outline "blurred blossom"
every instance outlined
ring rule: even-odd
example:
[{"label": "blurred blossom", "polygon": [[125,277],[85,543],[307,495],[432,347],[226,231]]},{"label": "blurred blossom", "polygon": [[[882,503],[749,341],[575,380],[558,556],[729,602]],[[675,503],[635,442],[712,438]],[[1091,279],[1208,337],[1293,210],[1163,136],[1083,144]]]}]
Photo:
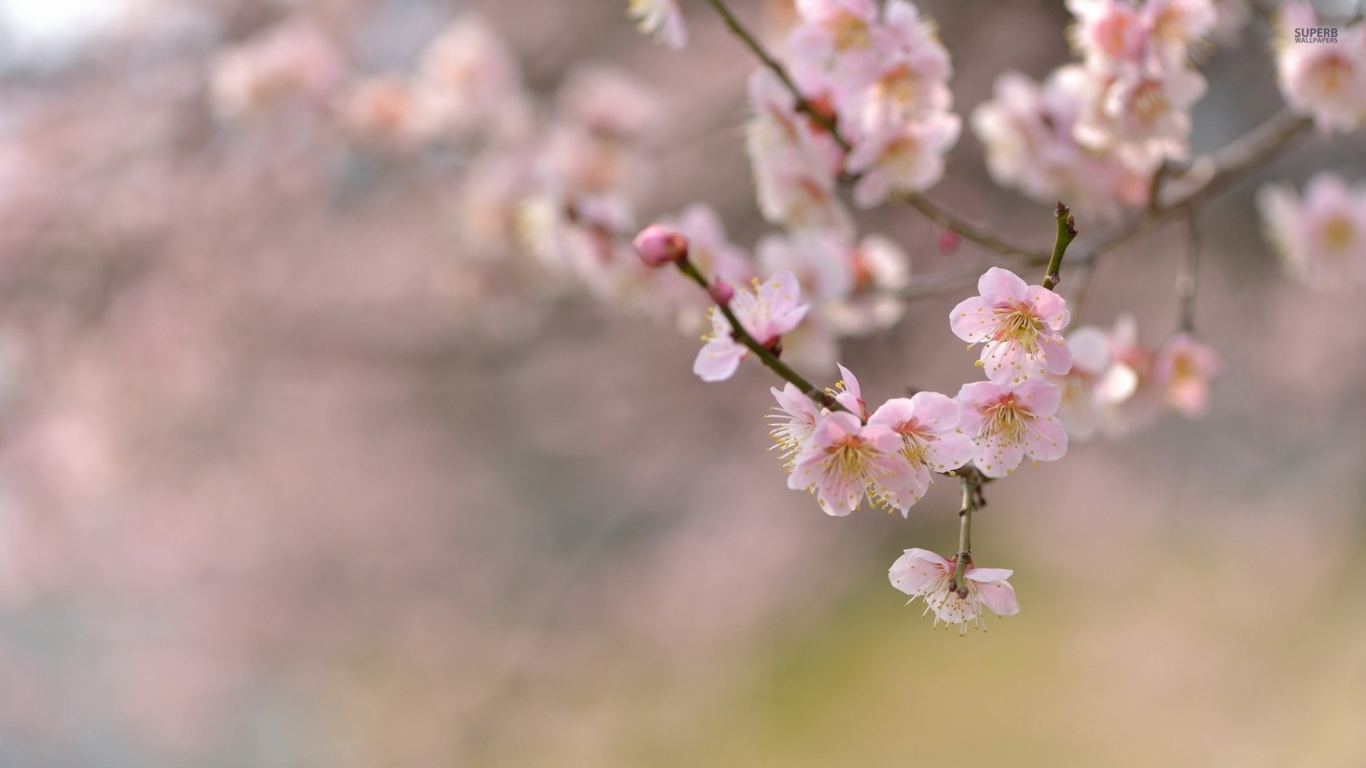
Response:
[{"label": "blurred blossom", "polygon": [[1264,224],[1267,237],[1291,275],[1314,287],[1324,289],[1343,289],[1366,282],[1366,185],[1349,186],[1338,176],[1326,172],[1315,175],[1307,184],[1302,198],[1285,185],[1266,185],[1258,192],[1258,205]]},{"label": "blurred blossom", "polygon": [[331,93],[343,77],[343,65],[340,53],[318,28],[302,18],[296,18],[264,31],[248,41],[219,53],[213,63],[210,86],[214,106],[219,115],[230,118],[250,117],[280,103],[296,99],[320,105]]},{"label": "blurred blossom", "polygon": [[[1277,59],[1281,90],[1288,104],[1299,113],[1312,116],[1322,131],[1352,131],[1366,121],[1366,25],[1358,24],[1346,29],[1319,22],[1312,6],[1299,0],[1284,3],[1280,11],[1276,42],[1278,53]],[[1295,39],[1303,30],[1320,30],[1334,35],[1332,43],[1322,39]]]}]

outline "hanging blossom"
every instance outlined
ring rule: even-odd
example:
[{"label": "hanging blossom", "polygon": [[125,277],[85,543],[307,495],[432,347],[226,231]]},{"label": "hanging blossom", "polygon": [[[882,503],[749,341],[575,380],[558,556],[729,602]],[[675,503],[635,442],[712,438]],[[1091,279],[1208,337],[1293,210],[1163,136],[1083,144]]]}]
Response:
[{"label": "hanging blossom", "polygon": [[628,0],[628,15],[636,20],[639,31],[644,34],[652,35],[656,41],[676,50],[680,50],[687,45],[687,30],[678,0]]},{"label": "hanging blossom", "polygon": [[[728,305],[746,331],[763,346],[771,347],[778,342],[781,336],[797,327],[809,309],[809,305],[801,304],[800,287],[791,272],[779,272],[761,283],[754,281],[756,291],[752,294],[742,288],[736,290]],[[738,368],[740,362],[749,355],[749,349],[733,338],[731,324],[722,313],[713,308],[711,315],[712,333],[696,358],[693,370],[703,381],[712,382],[729,379]]]},{"label": "hanging blossom", "polygon": [[1329,173],[1319,173],[1308,182],[1303,198],[1298,198],[1293,189],[1278,185],[1267,185],[1258,192],[1258,206],[1266,227],[1266,233],[1290,274],[1308,285],[1319,288],[1345,288],[1366,283],[1366,184],[1351,188],[1341,178]]},{"label": "hanging blossom", "polygon": [[1043,378],[1032,378],[1010,387],[990,382],[965,383],[956,397],[963,409],[959,428],[975,441],[974,463],[987,477],[1002,477],[1011,473],[1027,455],[1036,462],[1057,460],[1065,454],[1068,446],[1067,434],[1061,422],[1055,418],[1060,402],[1059,390]]},{"label": "hanging blossom", "polygon": [[969,562],[965,568],[963,584],[952,584],[958,557],[949,560],[923,549],[906,549],[889,570],[889,579],[895,588],[911,596],[912,601],[918,597],[924,599],[927,613],[933,610],[936,628],[942,620],[947,627],[958,625],[964,635],[970,625],[985,630],[983,607],[1000,616],[1010,616],[1019,612],[1020,606],[1013,588],[1008,581],[1014,571],[1008,569],[978,568]]},{"label": "hanging blossom", "polygon": [[1221,364],[1218,354],[1210,347],[1201,343],[1188,333],[1183,332],[1172,335],[1158,352],[1154,367],[1156,376],[1165,386],[1166,404],[1188,417],[1197,417],[1203,414],[1208,406],[1209,381],[1218,374]]},{"label": "hanging blossom", "polygon": [[[1319,128],[1326,132],[1335,130],[1352,131],[1366,122],[1366,25],[1358,24],[1346,29],[1319,24],[1312,6],[1304,2],[1288,2],[1282,7],[1276,37],[1278,75],[1282,93],[1290,107],[1299,113],[1312,116]],[[1299,32],[1325,29],[1333,36],[1296,39]]]},{"label": "hanging blossom", "polygon": [[1070,320],[1065,300],[1057,294],[1040,286],[1030,286],[1010,271],[994,266],[979,279],[978,287],[981,295],[962,301],[950,313],[950,327],[958,337],[973,344],[984,343],[979,362],[992,382],[1002,385],[1022,381],[1040,373],[1065,374],[1072,367],[1071,355],[1060,331]]}]

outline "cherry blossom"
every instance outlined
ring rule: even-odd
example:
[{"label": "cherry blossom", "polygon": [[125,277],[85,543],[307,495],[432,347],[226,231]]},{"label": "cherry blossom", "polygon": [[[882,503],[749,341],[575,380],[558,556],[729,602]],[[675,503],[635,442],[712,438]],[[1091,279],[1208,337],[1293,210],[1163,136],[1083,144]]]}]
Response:
[{"label": "cherry blossom", "polygon": [[1073,330],[1066,338],[1073,362],[1070,372],[1063,375],[1049,375],[1048,379],[1059,388],[1061,397],[1058,416],[1063,423],[1071,439],[1086,440],[1095,436],[1099,426],[1099,407],[1097,389],[1111,365],[1111,353],[1109,339],[1103,330],[1087,326]]},{"label": "cherry blossom", "polygon": [[885,402],[868,418],[868,424],[886,426],[902,438],[900,454],[907,464],[905,471],[910,477],[915,500],[923,496],[933,481],[933,473],[940,473],[959,468],[972,459],[975,449],[972,440],[957,429],[960,420],[961,410],[959,403],[943,394],[931,392],[920,392],[909,398],[896,398]]},{"label": "cherry blossom", "polygon": [[862,424],[856,415],[843,411],[836,411],[823,416],[816,425],[804,450],[795,458],[792,471],[788,478],[788,486],[795,490],[804,490],[816,496],[821,508],[831,516],[844,516],[855,510],[866,495],[874,506],[884,505],[899,510],[907,510],[917,499],[913,477],[905,471],[905,463],[900,454],[902,439],[887,426]]},{"label": "cherry blossom", "polygon": [[1312,178],[1306,186],[1303,198],[1298,200],[1293,190],[1279,185],[1268,185],[1258,192],[1258,205],[1266,226],[1267,235],[1291,275],[1316,288],[1344,288],[1359,284],[1366,279],[1366,186],[1350,187],[1339,177],[1328,173],[1321,173]]},{"label": "cherry blossom", "polygon": [[[796,328],[808,311],[808,305],[799,303],[801,299],[800,289],[794,276],[789,272],[778,272],[762,283],[755,281],[756,293],[751,293],[742,289],[737,289],[729,306],[746,331],[763,346],[771,346],[784,334]],[[704,381],[713,382],[729,379],[750,351],[732,337],[732,326],[723,314],[712,309],[712,334],[697,356],[693,370]]]},{"label": "cherry blossom", "polygon": [[1054,417],[1060,404],[1060,390],[1043,378],[1032,378],[1010,387],[990,382],[965,383],[956,397],[963,409],[959,428],[975,441],[974,463],[987,477],[1002,477],[1011,473],[1027,455],[1035,461],[1051,461],[1061,458],[1067,451],[1068,437],[1062,423]]},{"label": "cherry blossom", "polygon": [[948,626],[959,625],[961,633],[965,633],[970,625],[984,629],[983,606],[999,616],[1010,616],[1019,612],[1020,606],[1013,588],[1008,581],[1014,571],[1008,569],[978,568],[970,563],[966,564],[963,584],[953,584],[958,556],[949,561],[935,553],[918,548],[906,549],[889,570],[889,580],[895,588],[915,598],[924,598],[927,612],[934,611],[936,628],[941,621]]},{"label": "cherry blossom", "polygon": [[1064,375],[1071,367],[1071,355],[1060,332],[1069,322],[1065,299],[1041,286],[1029,286],[1019,277],[1005,269],[992,267],[979,279],[978,287],[981,295],[965,300],[957,305],[950,314],[950,327],[958,337],[973,344],[984,342],[980,362],[992,382],[1003,384],[1022,381],[1043,372]]},{"label": "cherry blossom", "polygon": [[1366,118],[1366,25],[1359,24],[1347,29],[1335,27],[1338,42],[1329,45],[1319,41],[1295,41],[1295,30],[1327,26],[1318,21],[1312,6],[1304,2],[1287,2],[1281,9],[1277,43],[1279,51],[1277,59],[1280,88],[1288,104],[1299,113],[1311,115],[1320,129],[1349,131],[1359,127]]},{"label": "cherry blossom", "polygon": [[1207,408],[1209,380],[1219,373],[1221,362],[1218,354],[1210,347],[1199,342],[1187,333],[1178,333],[1170,337],[1157,354],[1154,366],[1156,378],[1165,385],[1167,404],[1189,417],[1201,416]]},{"label": "cherry blossom", "polygon": [[848,171],[861,176],[854,188],[854,200],[860,207],[869,208],[884,202],[892,192],[913,192],[925,190],[939,181],[944,171],[944,155],[956,142],[961,131],[961,120],[954,114],[936,113],[922,119],[908,122],[887,121],[871,130],[868,136],[853,149],[847,160]]}]

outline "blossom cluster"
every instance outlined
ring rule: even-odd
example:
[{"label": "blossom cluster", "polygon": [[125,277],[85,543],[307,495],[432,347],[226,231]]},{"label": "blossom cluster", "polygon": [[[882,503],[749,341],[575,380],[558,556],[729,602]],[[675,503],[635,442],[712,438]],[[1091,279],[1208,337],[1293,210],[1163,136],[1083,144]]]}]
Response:
[{"label": "blossom cluster", "polygon": [[1205,79],[1189,65],[1192,53],[1216,30],[1216,5],[1210,0],[1148,0],[1136,5],[1120,0],[1068,0],[1067,7],[1077,19],[1070,38],[1081,61],[1054,70],[1041,85],[1018,73],[1008,72],[997,78],[992,99],[974,110],[971,126],[986,147],[988,167],[994,180],[1040,201],[1067,199],[1092,217],[1111,218],[1146,201],[1151,177],[1164,160],[1185,160],[1189,154],[1190,108],[1206,91]]},{"label": "blossom cluster", "polygon": [[1259,191],[1258,202],[1269,239],[1291,275],[1311,286],[1321,288],[1344,288],[1366,284],[1366,185],[1361,184],[1351,187],[1338,176],[1322,172],[1308,181],[1302,199],[1290,188],[1280,185],[1267,185]]},{"label": "blossom cluster", "polygon": [[891,0],[880,10],[875,0],[803,0],[796,5],[801,22],[789,33],[790,68],[801,102],[771,70],[759,70],[750,78],[749,97],[754,114],[747,127],[747,147],[754,171],[761,213],[769,220],[796,230],[819,228],[848,234],[853,223],[836,193],[841,175],[854,179],[853,200],[860,208],[878,205],[894,193],[922,191],[942,178],[945,153],[957,142],[962,122],[949,111],[953,98],[946,83],[952,72],[948,53],[936,38],[934,25],[906,0]]}]

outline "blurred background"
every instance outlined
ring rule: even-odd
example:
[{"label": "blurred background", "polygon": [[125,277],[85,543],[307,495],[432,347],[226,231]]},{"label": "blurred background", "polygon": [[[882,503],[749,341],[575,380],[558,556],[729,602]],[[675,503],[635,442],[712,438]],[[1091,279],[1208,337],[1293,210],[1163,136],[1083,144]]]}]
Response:
[{"label": "blurred background", "polygon": [[[637,34],[618,0],[535,2],[387,0],[5,0],[0,3],[0,766],[950,766],[1366,766],[1366,305],[1350,293],[1316,294],[1282,277],[1252,205],[1257,182],[1335,169],[1355,183],[1366,177],[1361,138],[1312,136],[1206,210],[1198,329],[1226,362],[1203,421],[1170,417],[1124,441],[1075,444],[1066,458],[993,484],[973,532],[978,563],[1012,569],[1023,612],[974,633],[938,632],[886,582],[886,568],[908,546],[951,553],[957,540],[957,489],[943,482],[904,519],[865,509],[838,520],[787,487],[763,423],[774,379],[754,364],[726,383],[705,385],[690,374],[696,338],[608,302],[517,252],[497,186],[460,152],[408,146],[387,101],[356,98],[338,121],[306,98],[272,102],[268,90],[234,90],[228,53],[287,23],[313,30],[292,54],[320,93],[417,67],[420,54],[447,23],[475,12],[510,51],[531,104],[498,131],[526,131],[576,71],[607,64],[631,75],[657,99],[636,223],[706,200],[745,248],[762,235],[740,134],[752,61],[701,2],[684,2],[692,44],[676,54]],[[1063,5],[1049,0],[976,3],[925,1],[953,58],[955,110],[966,116],[1006,68],[1039,78],[1068,59]],[[839,359],[858,373],[870,403],[916,388],[951,392],[978,375],[945,318],[970,287],[914,302],[897,328],[843,345]],[[1195,110],[1194,152],[1218,148],[1280,108],[1265,23],[1255,19],[1203,64],[1212,88]],[[1175,328],[1178,232],[1166,228],[1105,258],[1081,322],[1106,326],[1130,312],[1150,345]],[[933,197],[1028,244],[1050,244],[1052,212],[989,183],[977,140],[965,132]],[[923,275],[986,258],[969,244],[941,254],[934,227],[907,208],[860,213],[860,228],[893,236]],[[736,13],[760,30],[783,24],[791,5],[735,0]]]}]

